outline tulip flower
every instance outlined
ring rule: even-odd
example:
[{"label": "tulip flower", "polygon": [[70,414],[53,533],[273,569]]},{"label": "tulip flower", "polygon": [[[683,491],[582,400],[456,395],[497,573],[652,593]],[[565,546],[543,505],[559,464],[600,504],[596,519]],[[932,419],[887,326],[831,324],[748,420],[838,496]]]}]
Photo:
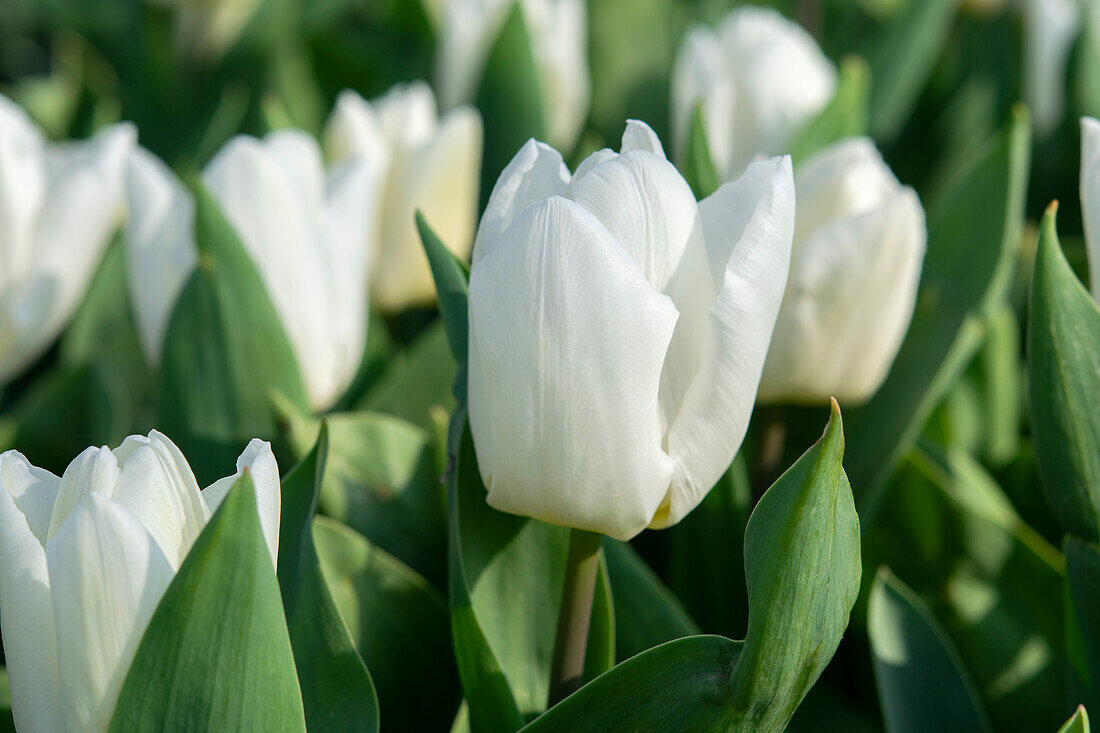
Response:
[{"label": "tulip flower", "polygon": [[760,401],[827,402],[832,395],[842,402],[861,402],[872,396],[887,376],[913,315],[926,243],[925,216],[918,198],[912,188],[901,186],[870,140],[858,137],[836,143],[800,165],[795,181],[798,204],[789,278],[760,386]]},{"label": "tulip flower", "polygon": [[548,140],[555,146],[571,149],[575,143],[587,113],[590,95],[590,82],[588,78],[586,12],[584,0],[444,0],[435,12],[440,18],[435,69],[435,84],[443,109],[449,109],[475,100],[487,60],[515,3],[520,3],[532,47],[546,118]]},{"label": "tulip flower", "polygon": [[645,528],[674,525],[699,503],[726,469],[743,439],[785,284],[794,222],[794,191],[789,157],[754,162],[743,175],[698,204],[687,183],[666,159],[660,142],[648,125],[630,121],[618,154],[606,149],[591,154],[571,176],[557,150],[530,140],[500,175],[484,213],[475,242],[469,289],[469,416],[478,462],[491,505],[496,509],[627,540]]},{"label": "tulip flower", "polygon": [[[241,135],[231,140],[206,167],[202,179],[254,261],[295,353],[312,408],[328,408],[347,388],[361,360],[366,336],[368,257],[379,175],[376,163],[362,157],[352,158],[325,171],[319,147],[313,139],[298,131],[278,131],[261,140]],[[145,352],[151,363],[158,364],[169,316],[196,259],[190,194],[160,161],[142,149],[133,154],[128,173],[128,192],[131,220],[127,230],[131,297]]]},{"label": "tulip flower", "polygon": [[58,144],[50,143],[19,106],[0,94],[0,387],[28,366],[51,345],[75,311],[124,212],[123,177],[126,156],[137,137],[131,124],[119,124],[105,129],[87,141]]},{"label": "tulip flower", "polygon": [[1086,117],[1081,120],[1082,141],[1081,146],[1080,194],[1089,264],[1089,280],[1093,297],[1100,302],[1100,121]]},{"label": "tulip flower", "polygon": [[172,8],[174,13],[176,44],[182,55],[191,59],[216,60],[232,47],[240,37],[257,9],[261,0],[146,0],[150,3]]},{"label": "tulip flower", "polygon": [[237,473],[200,490],[184,457],[169,439],[155,431],[146,436],[130,436],[116,449],[90,447],[73,460],[60,478],[31,464],[15,450],[0,454],[0,618],[11,692],[11,707],[18,729],[25,732],[66,730],[88,732],[107,731],[126,674],[154,610],[203,528],[235,481],[248,469],[254,482],[261,527],[274,564],[277,559],[280,506],[279,470],[268,443],[253,439],[237,461]]},{"label": "tulip flower", "polygon": [[382,203],[375,230],[369,237],[375,244],[371,259],[371,299],[385,310],[396,311],[412,305],[433,303],[436,294],[428,263],[415,228],[414,215],[419,209],[450,249],[463,260],[469,256],[476,224],[482,143],[481,117],[472,107],[458,107],[440,118],[432,91],[423,81],[396,87],[372,103],[350,90],[341,93],[326,128],[324,142],[329,157],[338,161],[361,155],[377,160],[385,170]]},{"label": "tulip flower", "polygon": [[751,161],[761,156],[787,152],[794,138],[833,98],[838,74],[808,32],[773,9],[745,6],[730,11],[714,30],[699,25],[688,32],[674,62],[671,93],[674,152],[677,160],[684,160],[692,119],[698,104],[701,108],[707,140],[715,169],[723,181],[739,175]]},{"label": "tulip flower", "polygon": [[1024,0],[1022,4],[1025,29],[1024,49],[1025,55],[1023,87],[1025,100],[1032,112],[1035,129],[1042,135],[1052,132],[1062,120],[1064,113],[1067,63],[1074,41],[1080,33],[1082,24],[1081,10],[1075,0]]}]

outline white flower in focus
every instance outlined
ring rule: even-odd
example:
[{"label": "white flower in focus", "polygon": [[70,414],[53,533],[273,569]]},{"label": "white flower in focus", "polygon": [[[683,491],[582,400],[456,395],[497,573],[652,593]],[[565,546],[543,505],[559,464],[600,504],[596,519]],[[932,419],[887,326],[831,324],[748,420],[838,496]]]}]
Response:
[{"label": "white flower in focus", "polygon": [[714,30],[700,25],[690,30],[682,43],[673,67],[671,96],[674,151],[676,159],[683,160],[695,107],[701,105],[707,140],[716,170],[723,181],[739,175],[749,163],[761,157],[787,152],[794,138],[833,98],[837,81],[837,71],[808,32],[773,9],[745,6],[730,11]]},{"label": "white flower in focus", "polygon": [[874,394],[885,379],[904,338],[913,315],[927,239],[924,212],[914,189],[900,185],[869,138],[855,138],[837,142],[800,165],[795,180],[797,211],[789,278],[760,386],[760,401],[827,402],[832,396],[842,403],[860,403]]},{"label": "white flower in focus", "polygon": [[698,204],[686,182],[666,159],[660,141],[647,125],[630,121],[619,154],[605,149],[590,155],[571,176],[557,150],[530,140],[500,175],[480,223],[470,276],[469,417],[480,470],[494,508],[627,540],[645,528],[674,525],[702,500],[731,462],[745,434],[773,326],[786,281],[794,217],[794,191],[789,157],[755,162],[744,175]]},{"label": "white flower in focus", "polygon": [[471,107],[457,107],[440,118],[431,89],[423,82],[397,86],[371,103],[349,89],[341,93],[326,127],[324,140],[327,156],[338,162],[357,156],[367,157],[383,168],[382,198],[377,224],[368,237],[374,244],[371,265],[371,299],[387,311],[396,311],[412,305],[433,303],[436,296],[433,278],[413,219],[417,209],[455,255],[465,260],[470,254],[476,224],[483,134],[480,115]]},{"label": "white flower in focus", "polygon": [[48,348],[73,315],[117,226],[121,223],[124,206],[122,175],[127,155],[135,143],[136,131],[128,122],[111,126],[86,141],[51,144],[20,107],[0,94],[0,387],[28,366]]},{"label": "white flower in focus", "polygon": [[0,617],[15,723],[21,732],[107,731],[123,682],[151,616],[196,539],[235,481],[248,469],[254,484],[260,523],[274,565],[277,560],[281,492],[278,467],[268,443],[253,439],[237,461],[237,472],[200,491],[189,465],[173,443],[155,430],[147,436],[130,436],[117,449],[89,448],[75,458],[60,478],[31,464],[15,450],[0,455]]}]

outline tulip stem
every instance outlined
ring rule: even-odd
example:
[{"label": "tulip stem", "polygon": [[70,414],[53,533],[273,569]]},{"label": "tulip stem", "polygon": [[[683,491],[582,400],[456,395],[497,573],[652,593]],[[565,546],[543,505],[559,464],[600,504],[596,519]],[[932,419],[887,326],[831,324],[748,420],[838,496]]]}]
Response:
[{"label": "tulip stem", "polygon": [[582,683],[589,628],[599,562],[602,535],[578,529],[572,529],[561,605],[556,635],[550,679],[549,706],[555,705],[580,687]]}]

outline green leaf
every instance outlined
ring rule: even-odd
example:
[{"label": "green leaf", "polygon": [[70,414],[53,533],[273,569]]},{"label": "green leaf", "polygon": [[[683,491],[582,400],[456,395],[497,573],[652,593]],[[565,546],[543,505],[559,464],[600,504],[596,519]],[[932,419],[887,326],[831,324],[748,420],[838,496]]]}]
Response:
[{"label": "green leaf", "polygon": [[235,233],[207,192],[200,187],[196,192],[195,235],[200,254],[198,267],[185,285],[168,325],[160,377],[160,425],[189,457],[201,484],[208,483],[218,477],[211,472],[235,460],[241,444],[253,437],[272,437],[277,433],[269,394],[277,390],[304,409],[306,397],[294,354],[257,271]]},{"label": "green leaf", "polygon": [[546,118],[541,91],[541,85],[532,45],[524,15],[522,3],[516,2],[512,6],[488,57],[476,99],[484,125],[484,138],[486,142],[482,166],[481,195],[483,208],[500,173],[515,154],[529,138],[546,139]]},{"label": "green leaf", "polygon": [[1100,702],[1100,633],[1100,555],[1100,549],[1094,543],[1087,543],[1068,535],[1063,542],[1066,564],[1066,583],[1068,591],[1067,599],[1070,607],[1067,611],[1073,615],[1074,627],[1079,635],[1077,654],[1083,662],[1082,676],[1090,696],[1088,703],[1094,705]]},{"label": "green leaf", "polygon": [[246,473],[234,485],[188,554],[153,614],[122,687],[110,730],[119,733],[174,730],[306,731],[301,696],[276,576],[261,529],[251,480]]},{"label": "green leaf", "polygon": [[[332,413],[326,417],[329,440],[328,457],[320,488],[320,506],[324,513],[350,526],[371,542],[427,577],[440,588],[445,587],[446,567],[446,539],[445,494],[439,480],[440,457],[428,431],[397,418],[379,412]],[[304,456],[318,436],[319,421],[299,412],[283,400],[278,400],[288,441],[296,456]]]},{"label": "green leaf", "polygon": [[[313,534],[325,579],[355,644],[369,668],[377,688],[382,718],[390,730],[446,730],[459,706],[461,692],[454,662],[446,602],[443,596],[416,572],[351,529],[326,517],[318,517],[313,525]],[[420,704],[421,697],[414,694],[418,689],[430,696],[430,704]]]},{"label": "green leaf", "polygon": [[1058,731],[1058,733],[1090,733],[1090,725],[1088,715],[1084,705],[1079,705],[1074,713]]},{"label": "green leaf", "polygon": [[[468,321],[468,279],[469,271],[444,245],[421,214],[417,212],[416,223],[431,269],[438,297],[439,308],[450,347],[455,360],[460,365],[464,365],[467,357]],[[456,397],[464,398],[464,380],[461,394],[456,389]]]},{"label": "green leaf", "polygon": [[886,381],[869,403],[848,411],[848,475],[859,493],[857,497],[864,526],[872,525],[889,478],[900,460],[916,440],[933,409],[977,351],[985,337],[984,317],[999,306],[1008,286],[1020,240],[1030,147],[1027,114],[1017,111],[1003,133],[961,172],[942,205],[929,211],[929,239],[913,321]]},{"label": "green leaf", "polygon": [[749,605],[748,628],[744,647],[730,680],[736,724],[751,729],[782,729],[832,657],[842,637],[859,590],[861,572],[859,523],[847,477],[843,471],[844,437],[839,409],[834,401],[832,417],[822,438],[770,487],[751,514],[745,533],[745,566]]},{"label": "green leaf", "polygon": [[11,710],[10,687],[6,668],[0,666],[0,733],[16,733],[15,725]]},{"label": "green leaf", "polygon": [[356,409],[387,413],[404,419],[426,429],[432,427],[431,410],[438,405],[449,411],[455,406],[452,388],[457,372],[456,364],[450,349],[444,324],[440,321],[432,324],[410,346],[393,357],[385,370],[356,404]]},{"label": "green leaf", "polygon": [[844,138],[867,134],[871,81],[868,63],[858,56],[851,56],[842,60],[837,88],[832,100],[814,119],[801,130],[791,146],[790,153],[796,165],[827,146]]},{"label": "green leaf", "polygon": [[896,136],[905,123],[932,73],[957,12],[959,0],[918,0],[909,3],[905,12],[894,18],[884,30],[875,34],[866,54],[872,73],[871,104],[870,110],[871,130],[876,138],[889,140]]},{"label": "green leaf", "polygon": [[371,676],[351,639],[325,582],[311,529],[316,509],[328,449],[326,428],[322,425],[315,447],[281,482],[282,504],[280,521],[278,577],[301,689],[307,725],[310,730],[350,731],[379,730],[379,702]]},{"label": "green leaf", "polygon": [[716,636],[692,636],[665,643],[627,660],[567,698],[524,728],[525,733],[538,733],[576,731],[694,731],[730,730],[733,723],[729,702],[731,673],[742,648],[742,643]]},{"label": "green leaf", "polygon": [[874,582],[869,602],[868,625],[876,683],[887,730],[896,733],[923,731],[969,731],[990,730],[990,725],[979,700],[972,681],[951,641],[921,599],[886,569],[881,568]]},{"label": "green leaf", "polygon": [[611,587],[618,611],[615,623],[617,658],[623,660],[668,641],[700,633],[699,628],[677,598],[629,544],[605,538],[603,548],[608,568]]},{"label": "green leaf", "polygon": [[610,582],[607,562],[605,554],[601,552],[587,642],[583,681],[587,683],[613,667],[616,661],[616,624],[612,588]]},{"label": "green leaf", "polygon": [[1029,381],[1032,431],[1038,465],[1048,503],[1066,531],[1093,542],[1100,540],[1100,347],[1100,309],[1075,275],[1061,251],[1055,225],[1056,206],[1052,206],[1044,216],[1033,274],[1028,335]]},{"label": "green leaf", "polygon": [[697,200],[701,200],[713,193],[722,183],[714,164],[707,138],[706,126],[701,103],[697,103],[693,111],[687,140],[685,161],[683,167],[684,176],[690,185]]}]

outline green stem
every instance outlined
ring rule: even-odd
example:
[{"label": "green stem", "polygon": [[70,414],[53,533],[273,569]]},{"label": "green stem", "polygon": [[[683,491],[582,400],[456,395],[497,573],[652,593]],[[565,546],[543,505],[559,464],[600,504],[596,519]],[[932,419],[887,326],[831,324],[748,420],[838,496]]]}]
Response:
[{"label": "green stem", "polygon": [[572,528],[561,607],[556,635],[550,681],[549,706],[555,705],[580,687],[583,681],[584,663],[599,561],[600,544],[603,537],[599,534]]}]

